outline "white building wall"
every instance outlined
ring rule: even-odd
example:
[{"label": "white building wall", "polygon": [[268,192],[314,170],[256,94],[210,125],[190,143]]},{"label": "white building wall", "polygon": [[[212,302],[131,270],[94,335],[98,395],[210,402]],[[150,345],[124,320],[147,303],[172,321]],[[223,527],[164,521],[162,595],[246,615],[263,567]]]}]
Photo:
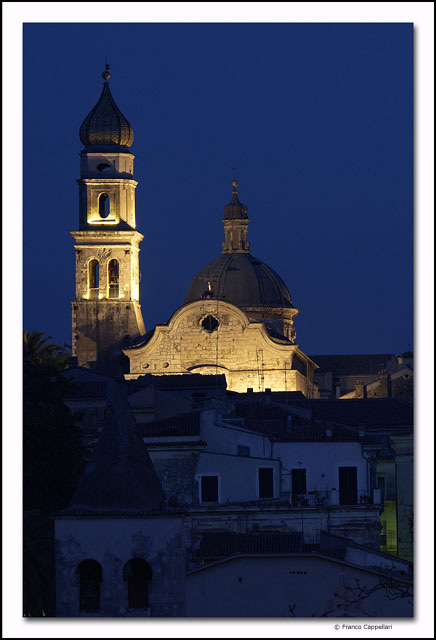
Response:
[{"label": "white building wall", "polygon": [[[362,585],[371,588],[379,583],[379,576],[362,569],[345,565],[330,559],[315,556],[265,557],[254,556],[236,558],[187,574],[187,617],[289,617],[289,606],[294,607],[294,617],[319,617],[335,607],[338,601],[334,595],[344,583],[354,587],[356,577]],[[414,614],[410,597],[391,601],[384,590],[379,590],[347,613],[352,616],[367,617],[409,617]],[[344,616],[344,609],[333,614],[340,617]],[[361,619],[362,627],[365,621]]]},{"label": "white building wall", "polygon": [[201,475],[212,475],[216,474],[219,476],[220,504],[234,503],[257,500],[259,496],[258,481],[258,467],[274,468],[274,498],[280,498],[280,465],[278,461],[264,458],[252,458],[203,452],[199,456],[198,470],[196,478],[199,483]]},{"label": "white building wall", "polygon": [[282,491],[287,492],[291,491],[291,480],[290,469],[306,468],[306,475],[307,491],[330,491],[335,488],[339,492],[339,467],[352,466],[357,466],[357,483],[359,492],[365,492],[368,488],[368,476],[367,461],[363,458],[361,444],[357,442],[289,442],[285,443],[273,443],[273,455],[281,460],[283,466],[282,475],[283,473]]},{"label": "white building wall", "polygon": [[271,457],[271,444],[268,436],[258,434],[237,425],[233,425],[229,423],[220,423],[219,416],[215,417],[215,412],[213,410],[202,412],[200,430],[201,439],[207,442],[207,450],[222,453],[238,455],[238,445],[247,446],[250,450],[250,456],[267,457]]}]

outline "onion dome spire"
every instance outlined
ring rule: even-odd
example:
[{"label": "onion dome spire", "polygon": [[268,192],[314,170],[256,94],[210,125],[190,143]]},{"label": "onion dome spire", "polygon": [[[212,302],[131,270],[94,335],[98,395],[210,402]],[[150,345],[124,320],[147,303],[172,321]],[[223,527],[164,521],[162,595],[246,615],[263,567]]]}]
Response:
[{"label": "onion dome spire", "polygon": [[79,135],[81,141],[88,150],[108,150],[128,151],[128,148],[132,145],[134,137],[133,130],[128,121],[118,108],[113,98],[109,87],[110,71],[110,65],[106,64],[102,76],[104,81],[103,86],[103,90],[97,103],[84,120],[80,128]]},{"label": "onion dome spire", "polygon": [[231,182],[232,188],[232,201],[224,207],[224,217],[223,221],[224,225],[225,240],[223,243],[223,254],[230,253],[249,253],[250,244],[247,240],[248,224],[248,207],[239,201],[237,189],[239,185],[234,176]]},{"label": "onion dome spire", "polygon": [[228,220],[231,219],[247,219],[248,207],[240,202],[238,198],[238,193],[237,189],[239,185],[237,180],[234,177],[231,183],[232,189],[232,201],[224,207],[224,219]]}]

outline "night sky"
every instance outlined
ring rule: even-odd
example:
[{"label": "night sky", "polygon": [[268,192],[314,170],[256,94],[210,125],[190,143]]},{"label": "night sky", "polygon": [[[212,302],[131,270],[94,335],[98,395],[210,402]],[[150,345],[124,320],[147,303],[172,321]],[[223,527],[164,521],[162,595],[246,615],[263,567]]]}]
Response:
[{"label": "night sky", "polygon": [[106,55],[111,67],[110,91],[134,130],[137,228],[145,237],[141,245],[141,304],[147,330],[168,319],[179,306],[193,277],[206,264],[221,254],[223,206],[231,200],[232,167],[236,167],[240,200],[248,206],[251,252],[282,275],[300,312],[296,318],[297,342],[304,353],[400,353],[413,346],[413,24],[24,24],[24,329],[48,332],[59,344],[71,344],[71,301],[74,297],[74,250],[70,230],[78,229],[79,125],[99,98]]}]

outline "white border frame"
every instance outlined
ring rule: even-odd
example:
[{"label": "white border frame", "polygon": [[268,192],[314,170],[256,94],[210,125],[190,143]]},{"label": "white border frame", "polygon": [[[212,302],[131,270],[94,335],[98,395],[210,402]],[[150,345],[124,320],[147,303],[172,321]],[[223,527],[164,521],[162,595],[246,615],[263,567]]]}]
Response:
[{"label": "white border frame", "polygon": [[[142,637],[222,637],[230,633],[237,638],[306,636],[313,637],[339,637],[331,620],[183,620],[147,620],[145,631],[144,621],[100,620],[95,624],[72,620],[26,620],[21,617],[21,464],[22,449],[20,408],[22,404],[21,382],[22,282],[22,220],[19,214],[22,209],[22,177],[17,168],[22,166],[22,22],[79,22],[82,15],[84,22],[134,22],[413,22],[415,26],[415,85],[416,89],[415,166],[416,242],[415,277],[417,296],[415,333],[417,357],[417,425],[424,428],[417,436],[416,488],[418,531],[416,548],[418,595],[415,620],[395,620],[391,631],[383,630],[383,637],[433,638],[433,569],[434,550],[427,542],[433,539],[433,488],[428,476],[434,465],[432,456],[434,411],[432,403],[434,335],[434,274],[433,214],[434,201],[434,2],[257,2],[249,4],[238,2],[145,2],[105,3],[103,17],[101,3],[85,2],[3,2],[4,183],[9,187],[3,191],[3,209],[7,223],[4,235],[3,268],[3,291],[5,320],[3,324],[3,364],[4,396],[9,400],[3,404],[4,429],[3,500],[4,529],[3,542],[4,579],[3,600],[4,621],[3,632],[5,638],[75,638],[87,635],[94,638]],[[356,632],[340,630],[340,637],[359,637]]]}]

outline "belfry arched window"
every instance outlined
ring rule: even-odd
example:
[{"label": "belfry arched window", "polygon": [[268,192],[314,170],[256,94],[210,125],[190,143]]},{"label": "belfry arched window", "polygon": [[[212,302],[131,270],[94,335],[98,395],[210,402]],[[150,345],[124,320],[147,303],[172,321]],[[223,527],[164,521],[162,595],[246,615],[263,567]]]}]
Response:
[{"label": "belfry arched window", "polygon": [[99,214],[101,218],[107,218],[110,212],[110,198],[108,194],[106,193],[102,193],[99,195],[98,204]]},{"label": "belfry arched window", "polygon": [[102,567],[96,560],[88,559],[81,562],[76,569],[76,573],[79,578],[79,610],[85,612],[98,612],[100,609],[100,584],[102,581]]},{"label": "belfry arched window", "polygon": [[91,259],[88,264],[88,285],[89,299],[97,299],[99,291],[99,261],[96,259]]},{"label": "belfry arched window", "polygon": [[119,298],[119,262],[115,259],[111,259],[108,264],[108,283],[109,291],[108,298]]},{"label": "belfry arched window", "polygon": [[132,558],[124,565],[123,572],[123,580],[127,581],[128,593],[128,608],[140,608],[144,609],[149,607],[149,583],[152,578],[152,571],[150,565],[144,560],[140,558]]}]

